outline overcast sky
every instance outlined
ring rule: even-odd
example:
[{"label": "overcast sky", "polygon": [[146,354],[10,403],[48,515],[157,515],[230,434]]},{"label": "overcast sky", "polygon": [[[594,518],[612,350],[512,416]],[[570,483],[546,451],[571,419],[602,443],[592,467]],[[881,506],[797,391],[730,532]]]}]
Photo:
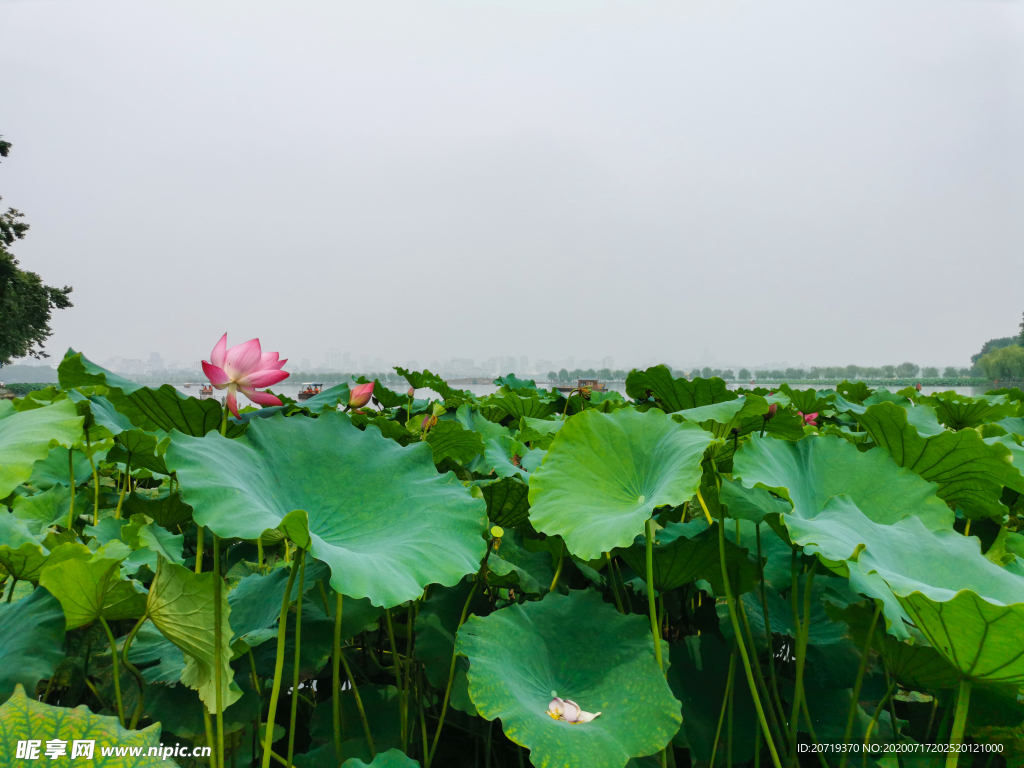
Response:
[{"label": "overcast sky", "polygon": [[1024,301],[1024,3],[981,0],[606,2],[259,2],[0,1],[0,133],[15,146],[0,168],[0,196],[25,213],[33,229],[14,253],[50,283],[74,285],[74,308],[57,314],[49,350],[57,356],[70,345],[101,362],[114,355],[198,361],[225,330],[231,344],[259,335],[265,348],[319,363],[330,348],[401,362],[452,357],[615,358],[617,365],[697,361],[705,351],[731,364],[965,364],[986,339],[1016,333]]}]

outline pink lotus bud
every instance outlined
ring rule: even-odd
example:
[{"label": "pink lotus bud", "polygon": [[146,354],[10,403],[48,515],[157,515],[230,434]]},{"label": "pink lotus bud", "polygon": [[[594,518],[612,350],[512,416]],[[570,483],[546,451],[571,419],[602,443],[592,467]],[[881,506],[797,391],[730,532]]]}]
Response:
[{"label": "pink lotus bud", "polygon": [[351,390],[349,403],[348,404],[350,408],[359,408],[367,404],[371,400],[375,382],[371,382],[358,385]]},{"label": "pink lotus bud", "polygon": [[411,386],[410,386],[407,392],[408,396],[413,399],[415,391],[415,387]]},{"label": "pink lotus bud", "polygon": [[773,403],[768,406],[768,412],[764,415],[765,420],[769,420],[775,416],[777,411],[777,404]]},{"label": "pink lotus bud", "polygon": [[801,414],[806,425],[813,426],[817,426],[816,421],[819,414],[816,412],[805,415]]},{"label": "pink lotus bud", "polygon": [[922,385],[919,383],[917,383],[915,388],[919,393],[922,389]]}]

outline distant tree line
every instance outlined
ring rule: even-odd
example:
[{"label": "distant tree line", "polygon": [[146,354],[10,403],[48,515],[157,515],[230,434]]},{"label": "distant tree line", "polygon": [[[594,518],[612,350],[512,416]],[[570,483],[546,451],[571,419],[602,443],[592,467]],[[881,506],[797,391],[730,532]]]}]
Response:
[{"label": "distant tree line", "polygon": [[1024,314],[1021,321],[1020,332],[1017,336],[1012,336],[989,340],[976,355],[972,356],[972,360],[985,376],[995,381],[1016,380],[1024,380]]}]

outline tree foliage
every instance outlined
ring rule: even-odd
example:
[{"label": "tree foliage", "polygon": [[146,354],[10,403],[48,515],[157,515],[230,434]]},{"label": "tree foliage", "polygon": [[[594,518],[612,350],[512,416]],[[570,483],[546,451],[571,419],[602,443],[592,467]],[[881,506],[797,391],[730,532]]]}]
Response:
[{"label": "tree foliage", "polygon": [[[72,290],[69,286],[58,288],[46,285],[37,273],[19,268],[19,262],[9,250],[15,241],[24,238],[29,228],[21,212],[13,208],[0,213],[0,365],[9,364],[12,359],[28,356],[39,358],[48,356],[43,350],[43,344],[53,334],[49,324],[52,311],[73,306],[68,297]],[[11,146],[10,142],[0,140],[0,157],[7,157]]]}]

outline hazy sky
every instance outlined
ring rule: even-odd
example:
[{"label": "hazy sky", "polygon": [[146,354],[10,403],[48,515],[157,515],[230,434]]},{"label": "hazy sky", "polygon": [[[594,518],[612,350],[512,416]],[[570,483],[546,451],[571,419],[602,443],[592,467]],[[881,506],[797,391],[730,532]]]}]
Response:
[{"label": "hazy sky", "polygon": [[101,362],[112,355],[198,360],[226,329],[231,344],[258,335],[266,348],[319,363],[329,348],[396,361],[525,354],[535,358],[614,356],[618,365],[696,361],[707,347],[723,363],[964,364],[986,339],[1016,332],[1024,302],[1024,3],[981,0],[606,2],[227,2],[0,1],[0,133],[15,146],[0,168],[0,196],[25,213],[33,229],[14,253],[52,284],[73,284],[75,308],[56,315],[51,354],[72,346]]}]

